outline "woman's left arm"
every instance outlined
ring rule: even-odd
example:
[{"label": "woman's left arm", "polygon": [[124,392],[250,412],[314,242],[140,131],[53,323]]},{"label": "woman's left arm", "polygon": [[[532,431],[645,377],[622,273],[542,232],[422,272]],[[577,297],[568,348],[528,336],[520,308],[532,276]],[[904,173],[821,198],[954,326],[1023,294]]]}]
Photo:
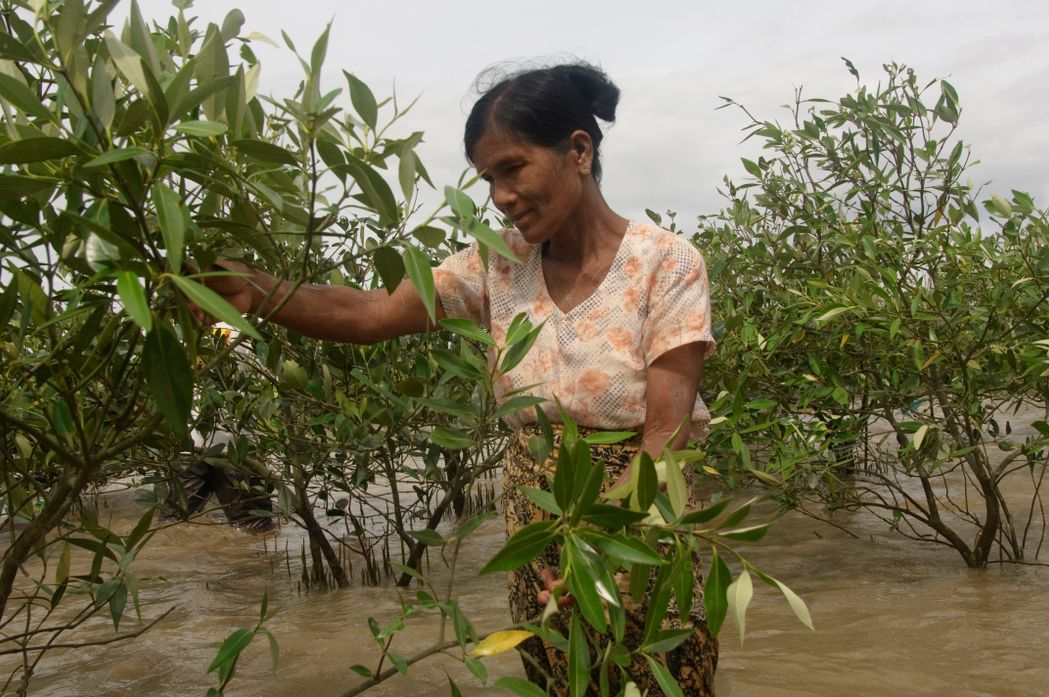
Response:
[{"label": "woman's left arm", "polygon": [[692,342],[667,351],[654,360],[647,369],[646,406],[646,419],[643,430],[642,449],[657,460],[665,447],[675,450],[683,448],[689,437],[690,423],[703,366],[706,342]]}]

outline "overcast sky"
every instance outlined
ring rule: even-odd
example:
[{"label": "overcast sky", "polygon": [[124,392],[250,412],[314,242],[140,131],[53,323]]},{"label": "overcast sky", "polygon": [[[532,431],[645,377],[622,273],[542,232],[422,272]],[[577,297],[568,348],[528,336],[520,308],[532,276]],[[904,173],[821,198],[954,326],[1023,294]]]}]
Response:
[{"label": "overcast sky", "polygon": [[[601,65],[623,91],[617,120],[603,144],[605,196],[616,211],[635,218],[646,208],[678,210],[688,230],[696,213],[713,212],[722,205],[717,190],[725,174],[741,177],[740,157],[755,155],[751,144],[739,144],[746,118],[736,110],[716,110],[720,95],[733,97],[761,118],[784,119],[795,88],[803,85],[806,95],[835,98],[854,84],[840,58],[849,57],[870,84],[878,80],[883,63],[894,61],[911,65],[923,81],[945,76],[958,90],[962,106],[961,132],[982,164],[974,172],[975,183],[991,182],[984,192],[1030,191],[1042,207],[1049,206],[1049,125],[1049,4],[1034,0],[972,0],[792,1],[756,0],[729,2],[651,0],[617,1],[530,0],[526,3],[503,3],[496,0],[394,0],[363,2],[327,0],[198,0],[191,12],[207,21],[219,22],[230,9],[241,8],[248,19],[241,33],[261,32],[283,45],[280,50],[256,44],[262,67],[261,93],[290,95],[302,73],[279,37],[284,29],[305,56],[329,19],[333,24],[325,72],[331,88],[346,86],[340,71],[346,68],[367,82],[381,99],[395,88],[402,104],[421,94],[417,107],[404,119],[404,133],[423,129],[427,137],[419,152],[438,186],[455,182],[465,166],[461,143],[462,126],[474,96],[470,90],[477,73],[495,62],[543,59],[558,55],[579,57]],[[168,0],[139,0],[146,18],[161,19],[174,11]]]}]

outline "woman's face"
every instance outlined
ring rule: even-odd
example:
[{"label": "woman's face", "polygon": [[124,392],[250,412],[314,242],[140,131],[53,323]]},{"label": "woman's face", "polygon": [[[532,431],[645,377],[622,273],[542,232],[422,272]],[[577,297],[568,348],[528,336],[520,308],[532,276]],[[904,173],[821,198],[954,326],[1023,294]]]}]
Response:
[{"label": "woman's face", "polygon": [[473,153],[473,162],[483,179],[489,183],[491,198],[496,207],[513,222],[526,241],[532,244],[539,244],[552,238],[571,221],[582,199],[583,181],[582,170],[589,167],[589,159],[574,146],[563,150],[534,145],[512,132],[499,128],[490,128],[476,143]]}]

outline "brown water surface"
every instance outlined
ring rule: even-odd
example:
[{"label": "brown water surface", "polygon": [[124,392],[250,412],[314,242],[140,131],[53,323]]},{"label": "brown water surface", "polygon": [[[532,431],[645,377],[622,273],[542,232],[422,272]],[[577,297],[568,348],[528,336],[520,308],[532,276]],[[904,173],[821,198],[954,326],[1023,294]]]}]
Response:
[{"label": "brown water surface", "polygon": [[[742,647],[730,619],[725,626],[717,681],[719,697],[772,697],[801,695],[1007,697],[1049,695],[1049,568],[1003,564],[983,571],[968,570],[954,551],[892,537],[882,523],[862,513],[839,519],[860,533],[858,539],[792,512],[776,524],[765,540],[747,550],[748,558],[798,592],[810,606],[817,631],[801,626],[777,592],[758,582]],[[389,588],[359,588],[327,592],[299,592],[297,585],[300,532],[291,525],[264,540],[205,519],[207,524],[183,524],[160,531],[133,567],[142,579],[145,621],[174,606],[174,613],[141,637],[124,643],[48,654],[38,669],[29,694],[62,697],[103,695],[202,696],[216,679],[204,673],[220,641],[237,626],[252,626],[265,590],[279,613],[268,625],[280,644],[280,666],[272,673],[264,641],[248,648],[227,695],[337,697],[360,680],[349,668],[356,663],[374,664],[377,652],[366,626],[370,616],[382,624],[398,615],[397,590]],[[502,577],[476,577],[476,571],[504,540],[499,519],[488,521],[461,551],[456,584],[463,608],[482,633],[506,626],[509,620]],[[468,696],[489,692],[458,663],[442,656],[413,666],[407,677],[392,679],[370,694],[448,695],[446,670]],[[406,657],[426,647],[438,636],[434,619],[422,615],[397,641],[393,649]],[[131,525],[138,513],[129,492],[110,498],[102,515],[112,515],[114,526]],[[486,660],[493,677],[521,672],[515,655]],[[89,633],[98,639],[112,636],[112,625],[99,619]],[[433,572],[442,585],[449,579],[435,556]],[[283,551],[286,543],[292,551],[289,574]],[[121,629],[134,630],[136,620],[128,618]]]}]

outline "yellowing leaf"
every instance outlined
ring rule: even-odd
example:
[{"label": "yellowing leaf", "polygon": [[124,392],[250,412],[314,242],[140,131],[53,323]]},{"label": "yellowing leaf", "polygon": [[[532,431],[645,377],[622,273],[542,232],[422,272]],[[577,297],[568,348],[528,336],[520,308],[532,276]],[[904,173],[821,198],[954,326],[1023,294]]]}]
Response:
[{"label": "yellowing leaf", "polygon": [[815,320],[818,322],[828,321],[852,309],[852,307],[844,306],[842,307],[836,307],[826,312]]},{"label": "yellowing leaf", "polygon": [[743,569],[740,574],[729,586],[727,590],[728,606],[733,616],[739,632],[741,646],[745,635],[745,617],[747,608],[753,596],[753,587],[752,580],[747,570]]},{"label": "yellowing leaf", "polygon": [[916,432],[913,438],[913,443],[915,450],[919,449],[921,446],[927,433],[929,428],[927,424],[923,424]]},{"label": "yellowing leaf", "polygon": [[493,633],[486,637],[470,652],[470,656],[479,657],[498,655],[509,651],[525,640],[533,636],[532,632],[521,630],[507,630]]},{"label": "yellowing leaf", "polygon": [[793,611],[800,621],[810,629],[815,629],[807,606],[801,598],[783,583],[777,580],[773,579],[778,587],[784,595]]}]

